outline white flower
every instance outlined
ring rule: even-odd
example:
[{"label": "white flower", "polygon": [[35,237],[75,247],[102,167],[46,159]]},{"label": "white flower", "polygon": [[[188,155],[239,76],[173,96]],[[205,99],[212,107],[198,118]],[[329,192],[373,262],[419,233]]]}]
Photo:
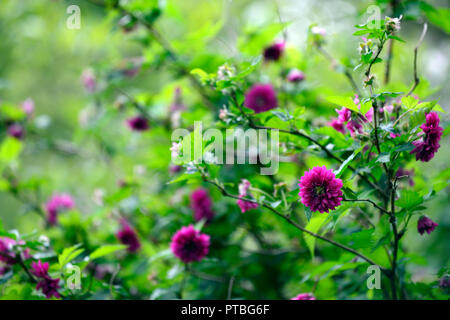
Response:
[{"label": "white flower", "polygon": [[324,36],[326,35],[326,30],[324,28],[316,26],[315,26],[311,28],[311,33],[315,35],[319,35]]},{"label": "white flower", "polygon": [[172,145],[172,147],[170,148],[172,159],[177,158],[180,154],[180,152],[182,148],[182,143],[173,142]]},{"label": "white flower", "polygon": [[394,18],[386,17],[386,20],[385,25],[387,33],[394,33],[399,31],[400,29],[400,21],[402,18],[402,16],[398,17],[400,18]]}]

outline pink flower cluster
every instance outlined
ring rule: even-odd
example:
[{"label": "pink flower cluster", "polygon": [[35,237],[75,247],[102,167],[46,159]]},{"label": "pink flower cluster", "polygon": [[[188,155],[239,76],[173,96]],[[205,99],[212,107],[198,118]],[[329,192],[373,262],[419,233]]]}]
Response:
[{"label": "pink flower cluster", "polygon": [[207,190],[200,188],[191,193],[190,199],[190,205],[192,210],[193,210],[195,222],[204,219],[209,222],[213,219],[214,213],[212,207],[212,201],[207,191]]},{"label": "pink flower cluster", "polygon": [[45,206],[45,207],[47,214],[47,220],[50,225],[54,225],[57,223],[58,213],[65,209],[72,209],[74,206],[74,202],[71,196],[67,194],[55,194],[48,200]]},{"label": "pink flower cluster", "polygon": [[439,126],[440,119],[436,112],[432,112],[426,115],[426,122],[419,127],[423,130],[424,135],[422,140],[418,141],[414,141],[413,144],[415,147],[411,152],[411,154],[416,153],[416,160],[419,160],[423,162],[427,162],[431,160],[434,156],[434,155],[438,150],[440,146],[439,142],[443,132],[443,128]]},{"label": "pink flower cluster", "polygon": [[[258,208],[258,203],[247,201],[238,198],[237,203],[240,208],[242,213],[244,213],[249,210]],[[248,189],[250,188],[251,184],[248,180],[244,179],[243,179],[241,184],[239,186],[239,198],[244,198],[248,196]]]},{"label": "pink flower cluster", "polygon": [[38,262],[32,262],[31,266],[32,268],[31,273],[38,278],[38,282],[35,290],[42,290],[47,299],[53,297],[60,298],[60,294],[58,292],[59,287],[60,289],[59,282],[59,278],[54,279],[49,276],[48,272],[49,266],[48,262],[42,263],[40,259]]},{"label": "pink flower cluster", "polygon": [[341,180],[335,177],[335,175],[332,170],[327,170],[325,166],[321,167],[315,167],[309,171],[308,171],[301,177],[299,185],[300,189],[299,195],[301,198],[301,202],[313,212],[318,211],[321,213],[333,210],[341,204],[343,194],[341,190],[343,185]]},{"label": "pink flower cluster", "polygon": [[187,226],[188,227],[183,227],[178,231],[174,235],[170,246],[173,254],[185,263],[189,263],[195,261],[199,261],[203,259],[209,252],[210,240],[209,236],[201,233],[197,230],[191,225]]},{"label": "pink flower cluster", "polygon": [[[357,114],[353,114],[349,109],[343,107],[340,109],[335,109],[338,114],[338,118],[335,118],[330,121],[329,125],[335,129],[335,130],[340,132],[344,134],[346,133],[345,127],[349,130],[352,137],[354,137],[356,132],[362,134],[363,130],[363,123],[371,122],[373,119],[373,108],[370,108],[368,112],[364,116],[364,117]],[[358,95],[355,95],[354,102],[359,108],[361,107],[360,102]]]}]

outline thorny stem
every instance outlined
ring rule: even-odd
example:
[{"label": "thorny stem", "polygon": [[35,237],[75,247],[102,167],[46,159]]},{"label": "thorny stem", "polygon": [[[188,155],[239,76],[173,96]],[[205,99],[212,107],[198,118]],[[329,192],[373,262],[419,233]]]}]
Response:
[{"label": "thorny stem", "polygon": [[[270,204],[262,203],[261,206],[269,210],[278,216],[282,218],[287,222],[299,230],[308,234],[316,238],[329,243],[337,247],[356,255],[367,262],[373,265],[377,265],[384,274],[389,275],[389,271],[382,267],[366,256],[359,252],[353,249],[335,241],[323,236],[306,229],[290,218],[269,205]],[[255,199],[243,198],[236,195],[231,194],[221,185],[215,181],[209,180],[203,171],[200,171],[204,181],[214,186],[220,190],[224,196],[238,200],[240,199],[246,201],[254,203],[259,203]]]}]

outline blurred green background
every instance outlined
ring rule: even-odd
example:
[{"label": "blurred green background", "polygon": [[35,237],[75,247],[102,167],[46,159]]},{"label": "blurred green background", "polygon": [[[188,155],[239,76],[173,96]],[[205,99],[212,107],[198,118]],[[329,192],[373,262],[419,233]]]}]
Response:
[{"label": "blurred green background", "polygon": [[[34,120],[37,125],[36,137],[30,134],[20,165],[19,176],[24,179],[36,177],[45,179],[42,202],[56,190],[73,194],[81,211],[87,214],[96,207],[92,199],[95,190],[101,188],[108,192],[116,189],[118,180],[132,176],[144,182],[143,192],[150,197],[158,197],[158,191],[153,181],[167,179],[167,164],[170,158],[170,138],[155,130],[140,136],[129,132],[123,123],[124,119],[111,114],[104,115],[104,120],[89,127],[89,119],[95,116],[95,102],[85,91],[80,81],[81,72],[92,65],[97,69],[107,64],[120,66],[126,58],[140,56],[142,52],[140,34],[127,34],[118,29],[115,17],[107,16],[104,10],[86,1],[56,1],[40,0],[26,1],[2,0],[0,4],[0,100],[18,104],[27,98],[33,98],[36,106]],[[167,15],[161,23],[162,33],[182,52],[196,51],[196,43],[193,39],[190,47],[186,47],[186,39],[195,38],[196,31],[212,27],[220,20],[220,32],[209,41],[207,47],[210,54],[218,53],[225,60],[239,54],[238,44],[244,33],[279,19],[289,22],[288,33],[288,45],[300,49],[304,54],[300,59],[309,59],[305,72],[309,82],[319,90],[338,92],[349,88],[343,75],[330,70],[330,64],[320,56],[308,53],[306,43],[307,27],[314,22],[328,31],[327,50],[337,59],[348,57],[356,59],[359,39],[353,36],[354,25],[363,21],[365,11],[370,2],[362,1],[306,1],[284,0],[277,1],[223,0],[166,0]],[[430,204],[428,213],[440,226],[425,240],[415,232],[408,232],[404,242],[411,251],[422,253],[416,258],[424,260],[414,273],[419,281],[448,264],[450,248],[450,200],[448,187]],[[432,24],[419,53],[419,72],[436,91],[431,97],[440,99],[440,104],[446,111],[450,111],[449,55],[450,49],[450,38],[444,30]],[[396,42],[392,64],[392,87],[401,82],[412,83],[412,52],[422,28],[421,24],[404,19],[400,35],[407,43]],[[155,71],[150,68],[142,71],[125,85],[133,92],[146,92],[158,107],[155,112],[161,112],[171,103],[173,86],[165,87],[172,77],[166,69]],[[0,216],[6,228],[30,232],[40,224],[38,216],[25,214],[21,204],[7,194],[0,192]],[[448,160],[450,156],[449,143],[450,135],[441,141],[441,148],[432,162],[416,164],[430,179],[441,174],[449,175]],[[73,3],[81,7],[81,30],[70,30],[66,27],[67,7]],[[433,5],[448,8],[448,1],[433,1]],[[376,73],[382,74],[384,68],[381,64],[374,67]],[[191,91],[187,90],[184,97],[189,104]],[[419,9],[413,3],[410,9],[412,14]],[[428,180],[418,180],[417,184],[425,186]],[[449,123],[448,112],[441,121]],[[199,61],[212,58],[205,54]]]}]

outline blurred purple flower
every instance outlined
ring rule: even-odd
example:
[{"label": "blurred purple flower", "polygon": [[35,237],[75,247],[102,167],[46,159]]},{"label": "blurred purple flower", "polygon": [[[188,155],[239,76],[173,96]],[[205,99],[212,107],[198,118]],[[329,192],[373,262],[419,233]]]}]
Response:
[{"label": "blurred purple flower", "polygon": [[122,229],[118,231],[116,235],[119,241],[123,244],[128,246],[127,250],[131,253],[135,253],[136,252],[140,249],[141,245],[136,232],[127,222],[125,219],[121,219],[120,224],[121,222]]},{"label": "blurred purple flower", "polygon": [[244,104],[246,107],[255,111],[255,113],[259,113],[267,111],[272,109],[277,108],[278,104],[276,93],[271,84],[255,84],[246,92]]},{"label": "blurred purple flower", "polygon": [[177,257],[185,263],[189,263],[195,261],[199,261],[203,259],[209,252],[210,240],[209,236],[201,233],[197,230],[191,225],[187,227],[183,227],[178,231],[174,235],[170,246],[173,253]]},{"label": "blurred purple flower", "polygon": [[20,140],[21,139],[24,137],[24,128],[19,124],[13,124],[8,127],[8,135]]},{"label": "blurred purple flower", "polygon": [[55,194],[48,200],[45,206],[45,207],[47,214],[47,220],[50,225],[55,225],[57,222],[57,217],[59,212],[66,209],[72,209],[74,206],[74,202],[71,196],[67,194]]},{"label": "blurred purple flower", "polygon": [[426,232],[429,234],[434,231],[434,229],[439,225],[433,221],[429,218],[425,216],[422,216],[418,221],[417,229],[420,234],[423,235],[425,231]]},{"label": "blurred purple flower", "polygon": [[285,47],[285,43],[283,41],[279,41],[265,48],[263,52],[264,59],[267,61],[278,61],[281,57],[284,51]]},{"label": "blurred purple flower", "polygon": [[212,208],[212,201],[206,189],[200,188],[194,191],[193,191],[190,197],[190,206],[194,213],[194,217],[195,221],[199,221],[205,218],[207,222],[211,221],[214,215]]},{"label": "blurred purple flower", "polygon": [[145,131],[149,129],[149,125],[148,121],[145,117],[141,116],[136,116],[127,120],[127,124],[131,130],[136,131]]},{"label": "blurred purple flower", "polygon": [[304,80],[305,78],[305,76],[303,72],[297,69],[291,69],[287,76],[287,80],[290,82],[299,82]]}]

